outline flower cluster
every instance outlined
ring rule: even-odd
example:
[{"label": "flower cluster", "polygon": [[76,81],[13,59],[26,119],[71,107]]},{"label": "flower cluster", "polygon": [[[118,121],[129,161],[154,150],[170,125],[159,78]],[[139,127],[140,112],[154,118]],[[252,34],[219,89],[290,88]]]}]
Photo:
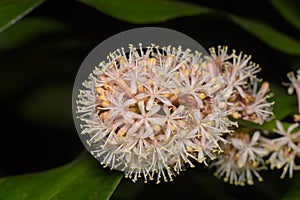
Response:
[{"label": "flower cluster", "polygon": [[[210,50],[211,55],[209,64],[215,64],[218,71],[222,73],[223,81],[223,94],[227,101],[227,108],[230,112],[233,119],[246,120],[255,123],[262,124],[271,119],[273,102],[268,102],[269,83],[265,82],[258,78],[257,74],[260,70],[259,66],[250,60],[252,56],[243,55],[243,53],[236,54],[236,50],[228,53],[227,47],[221,47],[220,45],[216,51],[213,47]],[[270,140],[262,136],[262,132],[243,127],[233,129],[233,133],[226,138],[229,142],[224,145],[224,153],[219,155],[216,160],[212,161],[211,166],[216,168],[215,176],[222,178],[227,182],[238,185],[253,184],[255,176],[260,182],[262,178],[259,174],[260,169],[268,169],[265,165],[265,157],[268,156],[272,148]]]},{"label": "flower cluster", "polygon": [[[226,175],[226,177],[240,183],[252,172],[258,177],[254,172],[262,161],[253,156],[264,155],[264,151],[256,147],[258,137],[256,133],[250,143],[247,135],[236,134],[238,138],[226,137],[229,133],[233,132],[232,127],[237,126],[237,122],[233,122],[229,117],[248,120],[260,124],[267,120],[271,114],[272,103],[267,102],[268,84],[264,82],[258,90],[259,80],[255,75],[259,70],[258,66],[250,61],[250,57],[233,53],[228,56],[226,47],[219,47],[217,53],[211,48],[211,56],[203,56],[198,52],[192,52],[188,49],[183,51],[181,47],[160,47],[153,44],[145,48],[140,44],[138,49],[130,44],[128,54],[123,47],[108,55],[108,61],[103,61],[94,70],[83,84],[85,89],[79,91],[76,115],[81,121],[82,134],[88,135],[89,139],[85,142],[92,148],[91,153],[100,160],[102,165],[125,172],[125,175],[135,181],[140,177],[144,178],[145,182],[156,178],[157,182],[163,181],[171,181],[176,173],[178,174],[187,167],[194,167],[193,161],[207,164],[207,159],[212,160],[225,149],[225,154],[221,154],[225,160],[230,157],[233,148],[226,149],[227,143],[231,142],[235,148],[234,152],[240,154],[241,159],[228,160],[234,162],[238,168],[246,168],[245,172],[238,172],[239,179]],[[225,171],[224,163],[221,158],[214,166],[221,166],[218,173],[222,175]],[[241,146],[243,141],[248,147]],[[247,178],[249,183],[253,179]]]},{"label": "flower cluster", "polygon": [[258,88],[261,81],[256,75],[260,70],[259,65],[251,61],[251,56],[245,55],[241,52],[237,55],[235,51],[231,51],[233,52],[228,54],[227,47],[223,47],[219,46],[217,51],[213,48],[210,49],[212,63],[216,63],[218,69],[221,71],[224,82],[224,95],[228,101],[228,109],[232,110],[231,116],[236,119],[242,119],[261,124],[270,119],[270,116],[272,116],[272,101],[271,103],[266,100],[270,97],[266,94],[269,92],[269,83],[266,82],[262,83],[260,88]]},{"label": "flower cluster", "polygon": [[283,168],[283,172],[282,173],[281,178],[284,178],[287,172],[288,170],[289,172],[289,177],[292,178],[293,176],[293,172],[294,170],[298,170],[300,169],[300,165],[296,165],[295,162],[295,158],[300,155],[300,131],[295,131],[294,129],[298,127],[297,123],[290,125],[286,131],[280,121],[276,121],[276,123],[277,129],[275,130],[280,136],[280,137],[273,139],[272,142],[273,152],[269,158],[268,161],[270,164],[271,169],[275,168],[275,167],[279,169]]},{"label": "flower cluster", "polygon": [[260,181],[264,180],[263,179],[258,172],[263,169],[266,169],[265,162],[263,157],[269,154],[267,147],[266,149],[268,139],[263,137],[259,131],[255,131],[251,137],[248,133],[239,132],[234,134],[234,136],[228,136],[227,138],[230,143],[226,144],[224,149],[224,153],[218,156],[217,160],[213,162],[211,166],[218,166],[215,175],[218,177],[223,177],[224,181],[233,184],[237,185],[254,184],[253,175]]},{"label": "flower cluster", "polygon": [[[261,132],[255,131],[254,134],[249,133],[240,133],[238,128],[232,135],[227,137],[228,142],[225,146],[224,154],[222,154],[210,165],[216,167],[216,175],[223,178],[230,183],[240,185],[249,184],[253,184],[253,173],[260,182],[262,178],[259,174],[260,169],[272,169],[276,168],[282,170],[281,178],[284,178],[288,172],[289,178],[292,178],[294,170],[300,170],[300,165],[296,163],[300,155],[300,131],[297,129],[299,125],[298,122],[300,118],[298,113],[294,115],[294,119],[295,123],[286,123],[284,126],[282,122],[276,120],[276,128],[272,131],[263,130],[264,133],[268,133],[267,136],[274,132],[276,133],[275,138],[269,139],[263,136]],[[287,84],[289,87],[287,92],[291,95],[295,89],[299,103],[300,80],[299,72],[297,78],[292,71],[287,75],[292,84]],[[249,126],[245,130],[252,130]],[[253,136],[250,142],[250,135]]]},{"label": "flower cluster", "polygon": [[295,76],[293,72],[289,72],[287,75],[291,83],[288,89],[288,94],[292,94],[295,89],[298,101],[298,112],[294,116],[294,121],[295,123],[287,125],[287,131],[284,127],[280,121],[276,121],[276,127],[275,131],[278,135],[278,137],[272,140],[272,144],[273,152],[269,158],[268,163],[269,161],[271,169],[277,168],[280,169],[284,169],[281,175],[281,179],[285,177],[287,172],[289,173],[289,178],[293,178],[293,171],[300,170],[300,165],[296,165],[296,158],[300,156],[300,131],[295,129],[300,125],[296,122],[300,122],[300,82],[299,69],[297,72],[297,76]]}]

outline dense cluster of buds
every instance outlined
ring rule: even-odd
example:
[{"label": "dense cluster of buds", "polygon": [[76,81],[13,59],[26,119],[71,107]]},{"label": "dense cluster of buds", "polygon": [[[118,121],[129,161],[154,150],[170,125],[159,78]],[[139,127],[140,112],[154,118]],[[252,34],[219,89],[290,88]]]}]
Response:
[{"label": "dense cluster of buds", "polygon": [[[188,49],[184,50],[180,47],[160,47],[153,44],[145,48],[140,44],[139,48],[130,45],[128,54],[123,47],[110,54],[106,62],[102,62],[94,70],[83,84],[85,89],[80,90],[77,101],[77,109],[76,114],[81,121],[82,134],[88,135],[89,139],[85,142],[92,148],[91,153],[100,160],[102,165],[125,172],[125,175],[135,181],[141,176],[146,181],[156,179],[158,183],[160,180],[169,181],[187,167],[194,167],[194,161],[207,164],[207,160],[216,160],[213,165],[218,168],[218,174],[235,182],[246,182],[242,178],[250,183],[253,179],[248,174],[252,172],[259,177],[254,170],[263,162],[254,156],[266,155],[258,143],[260,134],[256,132],[251,140],[249,135],[235,134],[237,124],[234,119],[242,119],[261,124],[270,117],[272,103],[267,101],[269,87],[268,83],[263,83],[255,76],[259,69],[258,65],[250,61],[250,56],[245,56],[241,53],[237,55],[233,52],[228,55],[226,47],[219,47],[217,53],[212,47],[210,56],[204,56]],[[237,167],[245,170],[238,170],[237,175],[230,175],[232,168],[226,170],[225,161],[236,162]],[[230,159],[232,155],[235,159]]]}]

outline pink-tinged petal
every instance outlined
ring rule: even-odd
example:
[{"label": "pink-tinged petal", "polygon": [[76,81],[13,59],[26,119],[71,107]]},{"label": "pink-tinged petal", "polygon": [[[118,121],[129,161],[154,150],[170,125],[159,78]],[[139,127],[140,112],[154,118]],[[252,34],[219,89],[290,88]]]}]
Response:
[{"label": "pink-tinged petal", "polygon": [[145,104],[143,100],[142,101],[138,101],[138,104],[139,110],[142,116],[145,117],[146,116],[145,105],[143,104]]},{"label": "pink-tinged petal", "polygon": [[291,134],[294,129],[300,125],[297,123],[295,123],[290,126],[289,127],[287,130],[287,133],[290,134]]},{"label": "pink-tinged petal", "polygon": [[167,126],[165,132],[165,137],[168,138],[171,136],[171,128],[170,124],[167,124]]},{"label": "pink-tinged petal", "polygon": [[204,118],[202,118],[202,114],[201,114],[199,109],[194,109],[193,112],[194,118],[196,122],[200,121]]},{"label": "pink-tinged petal", "polygon": [[277,120],[276,122],[276,126],[278,129],[276,132],[282,135],[286,135],[286,133],[283,127],[281,122]]},{"label": "pink-tinged petal", "polygon": [[238,165],[240,168],[245,166],[248,156],[247,152],[246,151],[242,152],[242,155],[241,153],[238,161]]},{"label": "pink-tinged petal", "polygon": [[136,81],[131,81],[131,87],[130,85],[131,89],[131,92],[132,94],[136,94],[137,92],[137,86]]},{"label": "pink-tinged petal", "polygon": [[129,99],[124,102],[124,106],[128,107],[129,106],[134,104],[138,101],[137,100],[132,98],[133,99]]},{"label": "pink-tinged petal", "polygon": [[162,126],[165,124],[166,120],[165,118],[161,117],[153,117],[149,118],[149,121],[153,124],[159,125]]},{"label": "pink-tinged petal", "polygon": [[150,98],[147,103],[146,108],[146,110],[149,110],[147,111],[151,110],[152,106],[153,108],[154,101],[154,97],[150,97]]},{"label": "pink-tinged petal", "polygon": [[140,99],[138,100],[143,99],[148,97],[151,95],[148,93],[139,93],[141,94],[137,94],[136,97],[135,95],[136,99]]},{"label": "pink-tinged petal", "polygon": [[256,144],[260,137],[260,133],[261,132],[257,131],[253,134],[250,144],[252,146]]},{"label": "pink-tinged petal", "polygon": [[161,96],[158,98],[158,99],[162,101],[165,105],[170,106],[174,105],[166,98]]},{"label": "pink-tinged petal", "polygon": [[150,111],[146,114],[149,116],[151,116],[157,113],[157,111],[158,113],[161,108],[161,106],[159,105],[155,105],[150,109],[152,110],[148,110]]},{"label": "pink-tinged petal", "polygon": [[143,122],[142,120],[138,122],[133,124],[129,129],[127,132],[129,134],[133,134],[137,132],[141,126]]},{"label": "pink-tinged petal", "polygon": [[243,149],[245,145],[245,144],[242,140],[235,138],[231,138],[232,145],[236,148],[239,149]]},{"label": "pink-tinged petal", "polygon": [[264,156],[268,155],[268,151],[262,148],[253,148],[252,151],[256,153],[256,154],[260,156]]}]

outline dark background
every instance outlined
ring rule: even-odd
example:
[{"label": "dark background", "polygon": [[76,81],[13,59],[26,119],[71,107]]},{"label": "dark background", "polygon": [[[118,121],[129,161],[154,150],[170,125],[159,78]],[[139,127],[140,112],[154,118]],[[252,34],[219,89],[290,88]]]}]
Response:
[{"label": "dark background", "polygon": [[[71,107],[73,82],[82,61],[92,49],[102,41],[119,32],[133,28],[147,26],[156,26],[174,29],[190,36],[199,42],[205,48],[220,45],[228,45],[230,49],[235,49],[252,55],[252,60],[260,64],[262,68],[260,76],[269,81],[279,84],[286,79],[286,73],[291,70],[294,64],[298,62],[299,58],[283,54],[269,47],[265,44],[225,18],[211,14],[192,17],[184,17],[161,23],[136,25],[117,20],[76,1],[47,1],[25,17],[25,19],[41,17],[53,20],[65,26],[63,30],[39,34],[14,47],[1,48],[2,44],[9,35],[18,31],[17,24],[0,35],[0,55],[1,77],[1,113],[0,166],[0,176],[4,176],[27,173],[45,170],[62,165],[72,160],[84,149],[73,124]],[[262,172],[265,178],[264,183],[258,183],[254,186],[238,187],[226,184],[212,176],[213,172],[200,165],[198,170],[191,170],[176,178],[173,184],[163,183],[157,186],[153,184],[132,184],[130,180],[123,180],[112,198],[117,199],[136,199],[190,198],[218,199],[217,191],[223,191],[230,196],[238,199],[253,195],[253,196],[267,199],[279,199],[291,182],[287,180],[279,181],[280,172],[274,171]],[[286,22],[267,1],[244,1],[232,0],[226,1],[208,0],[198,1],[194,0],[190,2],[224,10],[242,16],[263,21],[277,29],[294,37],[300,39],[299,32]]]}]

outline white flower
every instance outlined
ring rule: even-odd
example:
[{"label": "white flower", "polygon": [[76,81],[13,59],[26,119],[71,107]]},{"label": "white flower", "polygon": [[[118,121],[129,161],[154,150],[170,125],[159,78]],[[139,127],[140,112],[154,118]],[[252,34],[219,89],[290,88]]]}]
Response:
[{"label": "white flower", "polygon": [[[269,90],[269,86],[268,83],[263,83],[260,89],[257,92],[258,83],[262,81],[255,76],[260,70],[259,66],[251,61],[250,62],[251,56],[243,55],[242,51],[237,56],[235,51],[228,55],[227,52],[227,47],[223,47],[219,46],[217,52],[213,49],[210,50],[212,58],[209,63],[209,68],[212,73],[216,73],[217,72],[222,73],[223,82],[222,95],[228,100],[227,105],[232,112],[232,116],[237,119],[243,119],[257,123],[261,124],[265,121],[269,119],[272,114],[272,107],[273,103],[266,100],[270,97],[267,94]],[[216,68],[214,70],[210,68]]]},{"label": "white flower", "polygon": [[299,170],[300,166],[295,163],[295,158],[299,155],[300,151],[299,143],[300,139],[300,133],[295,131],[299,124],[297,123],[290,125],[286,131],[280,121],[276,121],[277,130],[276,128],[275,132],[281,136],[272,140],[273,146],[273,152],[269,158],[268,161],[270,164],[271,169],[275,168],[275,167],[279,169],[283,168],[283,172],[280,178],[284,178],[288,170],[289,172],[289,177],[292,178],[294,169],[295,170]]},{"label": "white flower", "polygon": [[300,170],[300,165],[296,165],[295,160],[295,159],[297,155],[297,151],[293,150],[288,150],[288,148],[286,147],[284,148],[283,148],[273,152],[270,157],[268,161],[269,161],[271,169],[274,169],[275,167],[278,169],[284,168],[283,169],[283,171],[280,177],[281,178],[283,179],[288,171],[289,171],[289,178],[292,178],[293,176],[293,171],[296,170]]},{"label": "white flower", "polygon": [[259,171],[263,169],[266,169],[263,157],[269,154],[268,150],[265,148],[267,139],[261,136],[260,132],[256,131],[250,139],[250,135],[246,133],[235,133],[231,136],[226,137],[231,143],[226,144],[224,153],[218,155],[217,159],[213,161],[211,166],[216,166],[216,171],[215,175],[219,177],[223,177],[225,182],[238,185],[245,185],[245,183],[251,185],[255,183],[253,177],[257,177],[258,181],[262,181],[262,177],[260,176]]},{"label": "white flower", "polygon": [[240,168],[246,165],[247,160],[251,160],[253,162],[257,162],[257,159],[259,159],[262,157],[267,155],[269,153],[268,152],[265,148],[258,146],[258,141],[260,137],[260,132],[258,131],[256,131],[253,135],[250,141],[249,135],[245,135],[243,139],[236,138],[232,138],[231,140],[232,144],[238,151],[237,156],[240,158],[237,160],[237,164]]},{"label": "white flower", "polygon": [[[142,176],[145,182],[155,179],[159,182],[173,180],[173,176],[185,169],[185,164],[194,167],[193,162],[208,164],[207,160],[217,159],[212,165],[218,167],[217,174],[232,183],[239,184],[253,184],[253,175],[260,180],[259,170],[264,168],[263,156],[267,155],[266,143],[258,131],[254,133],[251,140],[247,134],[235,134],[231,126],[237,126],[237,122],[231,121],[228,116],[244,119],[261,124],[270,118],[272,104],[267,101],[269,88],[267,83],[263,83],[258,91],[259,80],[256,75],[260,69],[256,64],[250,61],[251,56],[236,53],[227,54],[227,47],[218,47],[217,52],[210,48],[211,56],[203,56],[198,52],[192,52],[188,49],[183,51],[181,47],[160,47],[153,44],[144,50],[141,44],[137,50],[133,45],[129,45],[129,51],[127,55],[124,48],[118,49],[107,56],[108,60],[101,62],[83,83],[84,89],[79,91],[76,116],[81,120],[81,134],[84,135],[93,155],[105,166],[125,172],[125,176],[135,181]],[[231,137],[226,138],[227,133],[234,133]]]},{"label": "white flower", "polygon": [[297,151],[300,151],[299,147],[295,144],[300,139],[298,133],[293,133],[293,130],[299,126],[299,124],[297,123],[290,125],[286,131],[280,121],[276,121],[277,130],[276,128],[275,132],[277,133],[282,136],[273,140],[274,146],[275,144],[275,149],[279,149],[285,146],[287,146],[287,147]]},{"label": "white flower", "polygon": [[175,173],[180,173],[185,167],[186,163],[193,168],[193,161],[204,162],[207,157],[211,159],[216,158],[215,153],[222,151],[221,144],[227,142],[223,135],[230,132],[229,127],[237,124],[227,119],[230,113],[227,109],[227,105],[222,93],[223,85],[222,73],[210,73],[211,67],[211,58],[203,58],[200,53],[193,53],[189,50],[183,51],[182,48],[150,46],[144,51],[141,44],[139,50],[130,44],[128,56],[123,47],[108,55],[108,62],[101,62],[90,75],[83,85],[85,89],[80,92],[77,102],[77,116],[82,122],[82,134],[89,138],[86,142],[90,146],[92,154],[105,166],[124,171],[126,176],[135,181],[142,176],[145,181],[156,179],[158,183],[162,178],[165,182],[172,180]]},{"label": "white flower", "polygon": [[297,71],[297,76],[294,76],[296,75],[292,72],[289,72],[287,75],[287,76],[291,82],[291,84],[289,88],[288,89],[288,93],[291,94],[292,94],[294,90],[296,91],[298,102],[298,113],[300,113],[300,70]]}]

